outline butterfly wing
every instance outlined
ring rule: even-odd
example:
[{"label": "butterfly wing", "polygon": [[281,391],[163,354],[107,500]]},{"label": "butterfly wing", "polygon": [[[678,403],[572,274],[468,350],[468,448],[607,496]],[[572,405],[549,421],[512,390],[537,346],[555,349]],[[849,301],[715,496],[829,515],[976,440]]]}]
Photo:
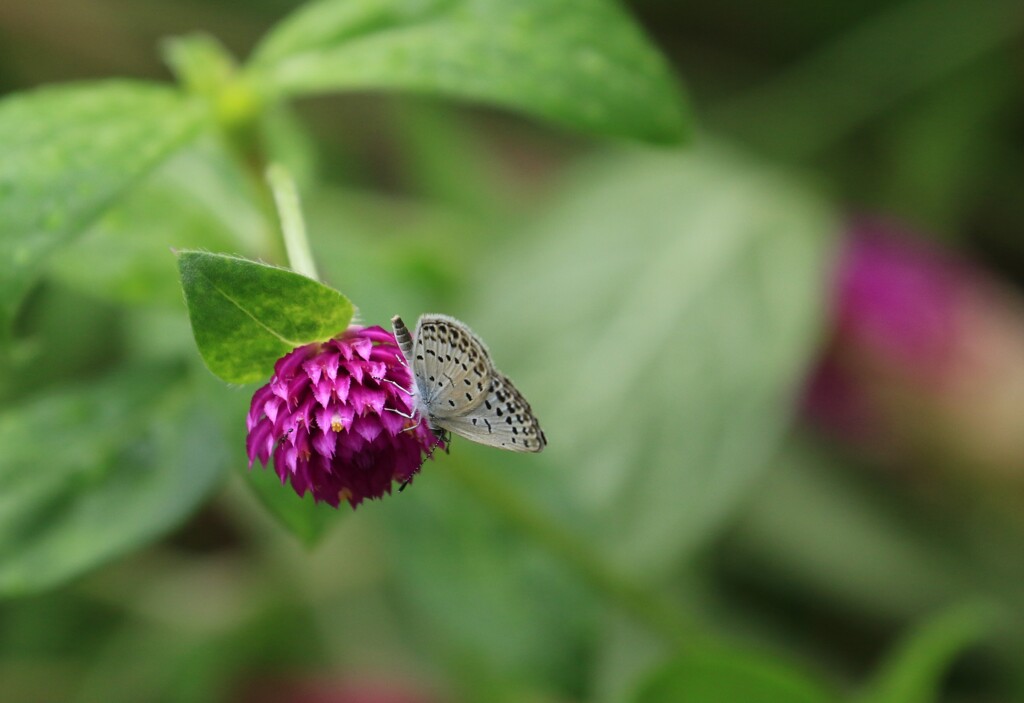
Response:
[{"label": "butterfly wing", "polygon": [[414,338],[411,363],[423,405],[433,421],[465,415],[484,403],[494,369],[486,346],[466,325],[448,316],[429,314],[420,317]]},{"label": "butterfly wing", "polygon": [[518,452],[540,452],[546,445],[546,438],[528,403],[511,382],[499,372],[494,369],[486,396],[477,407],[460,416],[433,419],[436,425],[455,434],[478,443]]}]

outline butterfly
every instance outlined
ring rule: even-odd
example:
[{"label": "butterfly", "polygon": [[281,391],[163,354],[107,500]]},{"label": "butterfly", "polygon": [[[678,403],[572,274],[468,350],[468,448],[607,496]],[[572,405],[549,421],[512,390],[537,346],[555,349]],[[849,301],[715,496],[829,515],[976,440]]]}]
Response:
[{"label": "butterfly", "polygon": [[449,432],[481,444],[519,452],[540,452],[546,445],[546,438],[529,404],[508,378],[496,369],[485,344],[467,325],[449,316],[437,314],[425,314],[419,318],[414,337],[397,314],[392,319],[392,327],[400,349],[411,367],[415,382],[416,409],[439,439]]}]

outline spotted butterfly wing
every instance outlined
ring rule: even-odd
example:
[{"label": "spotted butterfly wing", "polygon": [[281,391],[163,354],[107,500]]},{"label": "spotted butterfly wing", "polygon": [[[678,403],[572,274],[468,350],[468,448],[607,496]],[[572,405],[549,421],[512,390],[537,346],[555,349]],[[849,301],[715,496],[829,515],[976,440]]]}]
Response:
[{"label": "spotted butterfly wing", "polygon": [[441,428],[478,443],[519,452],[540,452],[546,445],[546,438],[529,404],[507,377],[494,369],[491,377],[488,393],[483,403],[465,414],[455,417],[437,418],[433,420]]},{"label": "spotted butterfly wing", "polygon": [[432,314],[420,316],[413,343],[412,366],[422,403],[432,420],[460,416],[472,410],[484,402],[493,368],[489,353],[481,340],[464,324],[447,316]]},{"label": "spotted butterfly wing", "polygon": [[485,343],[465,325],[449,316],[431,314],[422,316],[418,321],[415,338],[411,338],[407,329],[398,316],[392,320],[397,342],[411,365],[417,388],[417,407],[433,428],[446,430],[475,442],[516,451],[537,452],[546,445],[546,439],[529,405],[511,382],[494,367]]}]

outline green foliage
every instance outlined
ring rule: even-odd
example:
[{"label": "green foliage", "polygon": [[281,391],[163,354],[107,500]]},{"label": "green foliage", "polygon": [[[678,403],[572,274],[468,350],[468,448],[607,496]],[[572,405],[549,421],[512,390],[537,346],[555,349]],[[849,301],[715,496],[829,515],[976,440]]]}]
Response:
[{"label": "green foliage", "polygon": [[999,611],[990,605],[975,602],[960,605],[946,610],[918,625],[892,651],[864,692],[857,700],[861,703],[929,703],[939,698],[942,679],[957,656],[980,641],[994,629]]},{"label": "green foliage", "polygon": [[[975,518],[1001,512],[1012,496],[950,495],[945,477],[919,466],[912,497],[899,476],[872,474],[828,446],[782,445],[823,329],[836,216],[807,183],[708,140],[693,153],[613,151],[594,158],[595,144],[546,131],[505,129],[508,121],[442,101],[448,98],[505,109],[588,134],[674,144],[690,135],[691,117],[668,64],[616,0],[320,0],[272,27],[273,2],[237,7],[215,0],[176,26],[216,26],[223,40],[195,34],[162,45],[177,86],[121,81],[48,88],[0,99],[0,338],[17,322],[0,362],[0,665],[5,700],[211,701],[332,693],[367,672],[434,681],[447,699],[475,701],[836,701],[840,694],[807,672],[823,672],[862,703],[1021,699],[1022,613],[1019,505],[1005,525]],[[876,11],[851,2],[826,14],[811,0],[791,5],[643,2],[633,5],[703,91],[708,125],[814,167],[845,200],[976,233],[1003,226],[1005,252],[1019,252],[1015,145],[1019,80],[997,48],[1020,37],[1018,0],[883,0]],[[530,400],[551,440],[541,456],[513,456],[457,440],[400,495],[339,511],[300,497],[270,469],[246,467],[244,417],[253,388],[224,385],[268,381],[275,360],[294,346],[335,335],[353,320],[353,305],[331,287],[257,260],[309,271],[352,297],[368,325],[433,309],[465,318],[488,342],[496,361]],[[285,256],[263,175],[271,162],[294,171],[308,214],[315,267]],[[29,29],[5,44],[0,90],[32,84],[59,64],[60,41],[41,62],[35,40],[59,29],[44,13],[16,13]],[[90,55],[145,72],[128,42],[108,41],[100,23],[71,41],[77,76],[100,70]],[[864,682],[854,678],[895,623],[915,622],[950,602],[1009,604],[996,641],[987,606],[957,607],[915,626]],[[130,558],[186,521],[226,476],[235,483],[182,531]],[[97,0],[126,28],[152,5]],[[250,46],[256,26],[272,26],[247,63],[224,48]],[[706,645],[719,639],[758,644],[760,653]],[[714,39],[727,27],[743,40],[734,53]],[[364,100],[366,90],[413,94],[401,100]],[[218,377],[201,370],[189,330],[190,316],[201,355]],[[30,47],[30,69],[9,60]],[[981,18],[963,42],[963,17]],[[291,101],[342,92],[343,100]],[[897,54],[920,58],[888,70]],[[278,678],[302,691],[271,691]]]},{"label": "green foliage", "polygon": [[170,247],[219,251],[233,251],[259,244],[266,228],[263,213],[255,206],[252,186],[224,150],[210,140],[203,140],[177,153],[100,217],[84,235],[55,253],[51,265],[52,275],[82,291],[119,303],[135,305],[157,305],[180,310],[182,299],[180,280],[168,254]]},{"label": "green foliage", "polygon": [[[234,384],[266,380],[275,360],[296,346],[334,336],[348,325],[355,309],[339,292],[286,270],[201,250],[262,252],[268,223],[246,171],[273,158],[294,164],[306,180],[312,176],[313,147],[286,105],[261,98],[323,90],[380,87],[453,95],[511,107],[585,131],[661,141],[677,140],[684,132],[683,110],[668,68],[631,19],[612,2],[525,5],[518,8],[495,2],[409,4],[399,1],[311,5],[271,32],[250,66],[241,68],[216,39],[201,34],[167,41],[164,54],[183,90],[139,82],[108,82],[49,88],[0,102],[0,138],[7,148],[0,172],[0,256],[10,267],[0,282],[0,336],[6,336],[20,301],[49,264],[54,275],[74,288],[120,304],[179,304],[166,256],[166,247],[191,248],[178,258],[181,280],[199,351],[213,373]],[[248,479],[267,506],[307,543],[316,539],[326,526],[325,512],[295,498],[268,473],[255,472]],[[30,351],[42,338],[29,342],[11,369],[47,358]],[[202,134],[199,144],[144,178],[179,148]],[[306,83],[295,81],[297,69],[306,73]],[[177,344],[161,356],[175,358]]]},{"label": "green foliage", "polygon": [[162,367],[142,367],[119,372],[93,384],[73,388],[6,409],[0,416],[0,479],[5,487],[0,500],[0,595],[22,594],[48,588],[142,545],[177,525],[196,509],[223,475],[227,455],[217,426],[194,398],[182,372]]},{"label": "green foliage", "polygon": [[318,282],[285,269],[230,256],[191,251],[178,253],[179,269],[196,343],[207,366],[216,375],[229,383],[247,383],[269,379],[275,361],[293,348],[313,342],[327,340],[346,329],[354,313],[354,307],[342,294]]},{"label": "green foliage", "polygon": [[327,530],[343,513],[326,503],[316,503],[311,492],[300,498],[289,484],[283,484],[271,465],[265,468],[257,464],[249,469],[242,468],[246,482],[253,490],[261,502],[281,524],[286,529],[308,547],[316,545],[323,537]]},{"label": "green foliage", "polygon": [[[824,268],[831,262],[832,215],[820,200],[776,173],[715,147],[691,154],[616,153],[583,165],[557,188],[565,193],[542,221],[485,241],[471,263],[464,318],[489,342],[494,360],[529,398],[550,438],[545,452],[526,461],[455,440],[451,455],[424,467],[424,473],[400,498],[387,501],[402,568],[412,576],[401,584],[414,611],[430,631],[447,643],[460,667],[473,663],[495,680],[530,680],[540,672],[571,671],[580,641],[605,643],[617,636],[589,606],[588,594],[614,589],[620,606],[638,593],[630,585],[660,578],[721,532],[767,469],[790,420],[791,396],[819,335]],[[502,491],[515,493],[554,525],[524,517],[516,524],[559,556],[561,569],[536,557],[526,538],[503,530],[496,506],[507,504]],[[566,562],[589,571],[594,551],[613,573],[567,578]],[[454,478],[466,474],[494,477],[466,497],[467,481]],[[666,617],[660,632],[676,625]]]},{"label": "green foliage", "polygon": [[0,338],[7,335],[15,311],[30,285],[37,279],[49,255],[86,229],[119,195],[196,133],[204,114],[170,89],[138,82],[114,81],[73,86],[57,86],[7,98],[0,103],[0,143],[4,144],[4,155],[0,163],[0,258],[7,271],[0,281]]},{"label": "green foliage", "polygon": [[630,17],[612,0],[323,0],[304,7],[270,33],[254,55],[251,71],[257,84],[266,84],[273,94],[294,95],[337,90],[396,89],[468,99],[511,108],[587,132],[663,142],[679,142],[690,129],[671,72]]},{"label": "green foliage", "polygon": [[[538,685],[555,678],[568,685],[586,669],[583,651],[596,630],[595,621],[601,610],[601,601],[565,567],[560,556],[537,550],[538,542],[523,533],[522,524],[507,520],[506,508],[495,505],[505,500],[500,475],[511,466],[494,463],[486,451],[456,439],[450,455],[425,464],[421,474],[401,495],[391,497],[379,507],[386,517],[390,538],[386,553],[394,569],[406,575],[396,585],[405,612],[430,635],[442,659],[468,675],[459,682],[466,689],[465,700],[503,700],[494,694],[494,688]],[[523,488],[521,480],[536,462],[521,462],[514,469],[514,494]],[[459,475],[477,475],[478,484],[469,490]],[[509,695],[507,700],[522,700],[524,696]],[[537,495],[525,498],[532,505]]]},{"label": "green foliage", "polygon": [[[312,150],[306,134],[285,105],[261,100],[260,90],[276,95],[304,93],[312,86],[294,83],[295,69],[312,61],[318,89],[381,87],[441,93],[496,103],[588,131],[656,140],[675,140],[684,132],[683,110],[667,67],[634,23],[613,3],[510,6],[500,3],[434,3],[421,6],[399,2],[311,6],[270,33],[249,69],[240,68],[217,40],[200,34],[166,42],[165,55],[184,91],[148,83],[119,81],[48,88],[0,102],[0,138],[8,146],[0,173],[0,255],[10,269],[0,282],[0,323],[4,337],[25,293],[52,261],[52,273],[76,289],[122,304],[178,304],[165,254],[168,246],[227,251],[262,251],[269,222],[255,205],[262,197],[237,167],[277,157],[296,164],[306,179],[312,174]],[[238,384],[266,379],[275,360],[295,346],[329,337],[346,328],[355,309],[340,293],[288,271],[232,257],[189,251],[180,255],[179,268],[197,344],[207,365],[221,378]],[[250,482],[275,514],[308,543],[324,528],[323,509],[306,506],[261,473],[250,474]],[[201,133],[206,137],[146,179],[147,174]],[[30,351],[40,338],[19,351],[20,365],[45,358]],[[332,83],[329,74],[339,60],[352,70]],[[218,131],[228,138],[219,142],[209,137]],[[161,356],[175,358],[177,344]]]},{"label": "green foliage", "polygon": [[[575,428],[569,433],[555,432],[546,453],[574,503],[594,521],[590,531],[617,560],[647,572],[664,573],[713,536],[768,467],[789,424],[793,396],[818,342],[825,271],[829,268],[834,217],[822,201],[779,174],[719,148],[704,148],[692,154],[624,155],[591,165],[526,243],[521,236],[496,249],[478,283],[480,330],[496,350],[521,359],[518,369],[506,369],[530,399],[545,427]],[[529,286],[521,279],[523,270],[530,272]]]},{"label": "green foliage", "polygon": [[[684,132],[682,108],[667,66],[626,14],[611,2],[513,5],[500,2],[429,3],[375,2],[313,4],[271,33],[259,51],[249,72],[239,79],[234,63],[216,40],[200,35],[167,43],[166,56],[193,99],[160,85],[122,81],[54,87],[8,98],[0,104],[0,142],[9,145],[0,172],[0,259],[9,263],[10,271],[0,282],[0,335],[6,336],[22,297],[41,273],[48,257],[91,225],[126,190],[203,127],[246,137],[235,146],[252,148],[250,128],[259,123],[268,143],[282,136],[280,108],[261,102],[257,90],[288,94],[319,90],[374,87],[430,92],[494,102],[590,132],[661,141],[678,140]],[[297,145],[294,130],[287,137]]]},{"label": "green foliage", "polygon": [[746,703],[827,703],[837,701],[838,697],[797,669],[763,655],[720,649],[699,649],[681,654],[654,672],[639,688],[631,703],[706,703],[712,701],[742,701]]}]

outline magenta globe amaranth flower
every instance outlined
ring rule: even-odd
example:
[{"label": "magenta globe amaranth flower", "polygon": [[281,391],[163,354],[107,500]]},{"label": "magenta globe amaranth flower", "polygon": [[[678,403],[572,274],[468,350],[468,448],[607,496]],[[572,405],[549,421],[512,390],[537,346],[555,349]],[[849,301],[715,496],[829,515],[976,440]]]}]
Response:
[{"label": "magenta globe amaranth flower", "polygon": [[277,361],[271,381],[254,393],[247,419],[247,451],[251,464],[258,459],[265,467],[271,456],[282,483],[289,482],[300,497],[309,490],[317,501],[324,501],[336,507],[345,499],[354,507],[367,498],[376,498],[391,492],[392,482],[406,483],[418,472],[424,456],[444,446],[415,414],[415,399],[405,390],[413,388],[413,379],[392,334],[379,327],[352,327],[333,339],[296,348]]},{"label": "magenta globe amaranth flower", "polygon": [[859,220],[848,228],[833,282],[831,336],[827,347],[808,385],[806,409],[813,422],[884,464],[931,474],[939,467],[982,476],[1024,478],[1024,300],[989,271],[935,242],[931,242],[900,225],[878,220]]}]

